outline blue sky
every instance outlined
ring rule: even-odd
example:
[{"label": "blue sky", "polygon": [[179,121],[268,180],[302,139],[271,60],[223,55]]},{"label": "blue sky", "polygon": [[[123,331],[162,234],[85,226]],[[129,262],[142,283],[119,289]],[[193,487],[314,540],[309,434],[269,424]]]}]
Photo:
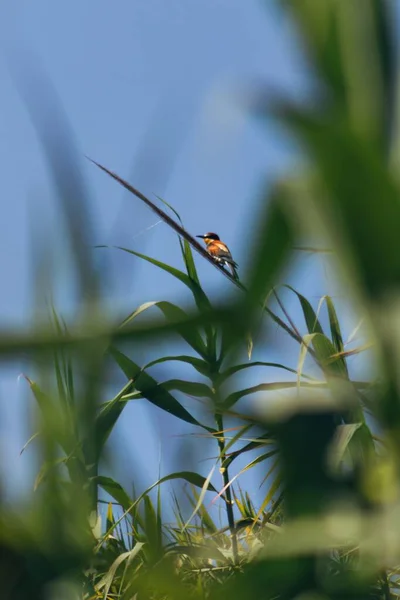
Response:
[{"label": "blue sky", "polygon": [[[71,0],[67,3],[39,0],[33,3],[28,0],[0,5],[0,77],[3,85],[0,100],[0,161],[3,216],[3,227],[0,242],[0,270],[3,284],[0,299],[0,326],[20,326],[32,320],[38,246],[42,247],[53,272],[58,306],[68,312],[73,305],[72,282],[64,229],[57,210],[49,169],[28,112],[15,81],[14,67],[23,68],[37,102],[44,93],[35,81],[35,71],[44,73],[57,92],[74,135],[76,158],[87,185],[92,228],[91,243],[124,245],[179,267],[181,263],[176,236],[147,209],[84,158],[85,153],[127,179],[146,194],[162,196],[178,210],[187,229],[194,234],[215,230],[227,241],[239,265],[245,265],[246,238],[257,225],[258,210],[265,190],[295,160],[288,141],[273,121],[258,122],[246,110],[243,93],[257,82],[296,98],[304,98],[308,89],[306,68],[293,27],[274,2],[231,0],[184,1],[180,0],[121,0],[117,4],[102,0]],[[176,458],[205,475],[212,466],[192,455],[202,446],[190,438],[175,437],[188,429],[141,403],[128,406],[110,442],[119,457],[114,476],[129,485],[133,468],[142,470],[141,485],[150,485],[158,476],[160,465],[163,476],[172,469]],[[142,302],[154,300],[186,301],[187,296],[179,281],[120,251],[93,249],[97,266],[107,278],[105,298],[109,312],[132,311]],[[19,451],[34,427],[31,408],[33,401],[18,375],[30,367],[22,363],[2,366],[0,379],[1,449],[7,458],[2,467],[10,494],[19,493],[35,477],[31,450],[19,458]],[[335,292],[329,269],[320,258],[301,256],[289,279],[317,305],[320,294]],[[266,357],[262,351],[257,359],[285,358],[285,363],[295,367],[299,350],[274,330]],[[229,290],[229,283],[199,257],[196,262],[205,288],[214,299]],[[140,350],[135,359],[141,363],[163,354],[164,345]],[[177,366],[173,373],[162,367],[152,372],[162,379],[192,375]],[[266,372],[243,379],[243,387],[266,379]],[[145,457],[140,450],[144,444],[153,448]],[[299,316],[294,300],[288,306]],[[110,398],[119,389],[110,385]]]}]

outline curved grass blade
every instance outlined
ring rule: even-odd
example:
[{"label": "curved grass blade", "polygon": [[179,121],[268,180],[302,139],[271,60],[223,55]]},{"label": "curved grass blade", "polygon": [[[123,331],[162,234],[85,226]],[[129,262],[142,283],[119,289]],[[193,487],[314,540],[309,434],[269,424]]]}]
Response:
[{"label": "curved grass blade", "polygon": [[101,409],[95,420],[94,433],[96,448],[96,452],[97,458],[99,458],[106,442],[117,421],[126,405],[127,401],[122,398],[134,389],[134,384],[131,379],[115,397],[104,405]]},{"label": "curved grass blade", "polygon": [[278,453],[278,449],[274,449],[257,457],[251,461],[240,470],[235,476],[231,478],[229,482],[224,486],[213,500],[213,504],[233,483],[242,474],[263,461],[274,456]]},{"label": "curved grass blade", "polygon": [[198,358],[185,355],[179,355],[173,356],[162,357],[153,361],[152,361],[143,367],[143,371],[155,365],[171,361],[176,361],[185,363],[189,364],[201,374],[204,376],[208,377],[210,374],[209,366],[207,362]]},{"label": "curved grass blade", "polygon": [[[273,382],[260,384],[234,392],[228,396],[222,404],[222,409],[228,409],[244,396],[263,391],[269,391],[286,389],[290,389],[298,387],[298,382],[281,381],[279,382]],[[314,382],[300,382],[301,387],[316,388],[320,387],[325,388],[328,386],[325,382],[316,381]],[[326,349],[322,343],[320,345]],[[319,335],[318,333],[313,335]],[[321,336],[326,339],[325,336]]]},{"label": "curved grass blade", "polygon": [[181,308],[167,301],[153,301],[144,303],[123,321],[121,327],[125,325],[144,311],[156,306],[164,315],[168,321],[176,325],[176,329],[179,334],[197,353],[205,359],[207,356],[207,348],[199,332],[195,329],[192,329],[180,324],[186,321],[188,316]]},{"label": "curved grass blade", "polygon": [[216,467],[216,464],[211,470],[207,477],[204,481],[196,506],[193,511],[191,515],[183,527],[183,531],[186,530],[189,524],[197,513],[203,503],[204,498],[206,492],[210,489],[211,483],[210,484],[211,479]]},{"label": "curved grass blade", "polygon": [[118,502],[125,511],[129,509],[133,501],[122,486],[112,478],[104,476],[96,476],[96,483],[108,494]]},{"label": "curved grass blade", "polygon": [[[253,367],[271,367],[285,370],[296,375],[298,374],[297,370],[286,366],[280,363],[268,362],[259,361],[255,361],[255,362],[236,365],[227,369],[226,371],[222,372],[220,376],[222,381],[224,381],[228,378],[240,371]],[[312,379],[312,378],[304,374],[302,376],[308,379]]]},{"label": "curved grass blade", "polygon": [[200,382],[193,382],[184,380],[176,379],[172,379],[158,384],[168,391],[175,390],[190,396],[213,399],[214,395],[210,387],[207,385]]},{"label": "curved grass blade", "polygon": [[[200,302],[202,307],[211,309],[211,305],[206,295],[199,284],[188,275],[178,269],[177,269],[158,260],[133,250],[123,247],[115,246],[115,248],[136,256],[150,263],[167,272],[185,284],[192,292],[195,298]],[[101,248],[106,246],[97,246]]]},{"label": "curved grass blade", "polygon": [[293,287],[289,285],[285,285],[285,287],[292,291],[298,298],[300,302],[303,312],[309,334],[316,333],[324,334],[323,329],[318,319],[317,315],[311,305],[309,301],[303,295],[296,291]]},{"label": "curved grass blade", "polygon": [[236,458],[244,453],[269,445],[276,444],[276,442],[269,433],[265,433],[247,444],[240,449],[229,454],[223,462],[222,467],[227,469]]},{"label": "curved grass blade", "polygon": [[339,321],[334,304],[330,296],[324,296],[327,306],[330,326],[331,336],[332,342],[336,349],[337,353],[345,352],[345,349]]},{"label": "curved grass blade", "polygon": [[156,406],[167,412],[188,423],[199,426],[209,431],[214,431],[198,421],[164,388],[152,377],[146,373],[134,362],[115,348],[111,347],[109,351],[121,369],[128,378],[133,381],[136,389],[149,401]]},{"label": "curved grass blade", "polygon": [[132,550],[125,552],[119,555],[112,564],[110,568],[100,581],[96,586],[97,589],[100,590],[104,587],[104,592],[103,599],[106,600],[110,598],[109,593],[110,589],[119,566],[126,560],[128,566],[130,562],[132,562],[142,549],[145,544],[141,542],[137,542]]}]

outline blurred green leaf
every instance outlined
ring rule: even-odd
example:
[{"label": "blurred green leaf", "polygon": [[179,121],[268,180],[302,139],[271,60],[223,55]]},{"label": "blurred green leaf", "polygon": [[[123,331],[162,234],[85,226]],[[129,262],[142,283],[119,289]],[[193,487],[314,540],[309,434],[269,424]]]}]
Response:
[{"label": "blurred green leaf", "polygon": [[276,282],[289,257],[294,242],[292,226],[285,212],[285,189],[278,184],[271,192],[267,200],[264,204],[265,208],[262,214],[258,216],[258,227],[252,237],[253,243],[248,289],[248,298],[255,308],[259,302],[263,302]]},{"label": "blurred green leaf", "polygon": [[112,564],[108,571],[97,585],[97,589],[102,590],[104,587],[104,594],[102,597],[106,600],[110,598],[109,593],[111,587],[116,574],[119,567],[124,562],[130,563],[139,553],[143,549],[144,543],[137,542],[132,550],[123,553],[118,556]]},{"label": "blurred green leaf", "polygon": [[[245,396],[264,391],[269,391],[295,388],[299,386],[299,382],[281,381],[277,382],[263,383],[231,393],[223,402],[221,406],[222,410],[226,410],[235,404],[240,399]],[[316,381],[313,383],[301,382],[300,385],[307,388],[327,388],[327,383]],[[323,343],[320,344],[322,348],[326,349]],[[313,335],[319,335],[318,333]]]},{"label": "blurred green leaf", "polygon": [[[329,227],[336,240],[336,249],[342,253],[351,250],[351,260],[357,272],[358,279],[361,283],[366,293],[377,301],[400,284],[400,256],[397,250],[398,225],[400,218],[399,192],[387,169],[385,159],[351,131],[343,120],[324,119],[296,108],[287,106],[280,111],[283,118],[303,142],[314,159],[315,167],[328,193],[319,193],[318,207],[326,222],[332,223],[334,218],[335,228]],[[350,260],[347,254],[345,265]]]}]

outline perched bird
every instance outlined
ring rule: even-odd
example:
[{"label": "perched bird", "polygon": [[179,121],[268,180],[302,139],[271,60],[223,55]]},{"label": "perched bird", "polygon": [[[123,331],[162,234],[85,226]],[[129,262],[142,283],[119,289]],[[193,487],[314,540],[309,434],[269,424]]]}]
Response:
[{"label": "perched bird", "polygon": [[210,254],[221,267],[228,267],[231,271],[233,278],[237,280],[239,279],[237,271],[238,264],[232,259],[231,253],[229,249],[226,244],[221,241],[219,237],[216,233],[209,232],[203,235],[197,235],[196,237],[203,239],[206,245],[208,253]]}]

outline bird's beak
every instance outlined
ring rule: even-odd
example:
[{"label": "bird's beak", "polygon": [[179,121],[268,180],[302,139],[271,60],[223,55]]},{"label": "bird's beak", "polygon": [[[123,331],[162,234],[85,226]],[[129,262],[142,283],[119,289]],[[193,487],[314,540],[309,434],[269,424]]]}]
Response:
[{"label": "bird's beak", "polygon": [[195,237],[204,239],[205,236],[203,235],[196,235]]}]

